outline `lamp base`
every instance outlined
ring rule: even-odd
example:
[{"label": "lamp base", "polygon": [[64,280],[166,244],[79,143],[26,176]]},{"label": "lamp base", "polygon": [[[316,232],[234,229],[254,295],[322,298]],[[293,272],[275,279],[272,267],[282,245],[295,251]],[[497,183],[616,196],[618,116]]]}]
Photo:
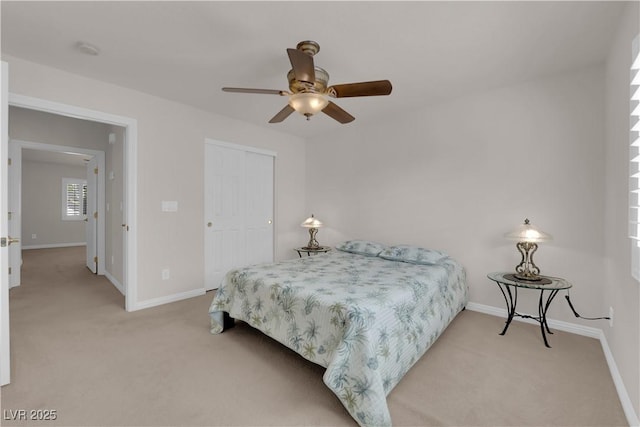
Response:
[{"label": "lamp base", "polygon": [[540,270],[533,261],[533,255],[538,247],[536,243],[532,242],[518,242],[516,246],[522,257],[521,262],[516,266],[514,276],[518,280],[537,282],[541,281],[539,276]]},{"label": "lamp base", "polygon": [[302,248],[306,250],[309,249],[318,249],[320,246],[315,237],[318,230],[317,228],[309,228],[309,230],[310,238],[308,243],[307,246],[306,246]]}]

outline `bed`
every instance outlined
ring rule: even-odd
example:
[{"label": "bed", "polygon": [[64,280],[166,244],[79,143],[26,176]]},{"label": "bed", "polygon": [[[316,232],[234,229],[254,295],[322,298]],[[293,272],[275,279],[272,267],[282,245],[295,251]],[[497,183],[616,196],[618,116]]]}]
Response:
[{"label": "bed", "polygon": [[405,245],[387,247],[377,243],[358,240],[344,242],[328,253],[269,264],[256,265],[233,270],[227,273],[210,306],[211,330],[213,334],[221,333],[235,319],[243,321],[298,353],[305,358],[326,368],[322,379],[360,426],[391,426],[386,396],[440,335],[467,303],[468,293],[465,272],[460,264],[442,252]]}]

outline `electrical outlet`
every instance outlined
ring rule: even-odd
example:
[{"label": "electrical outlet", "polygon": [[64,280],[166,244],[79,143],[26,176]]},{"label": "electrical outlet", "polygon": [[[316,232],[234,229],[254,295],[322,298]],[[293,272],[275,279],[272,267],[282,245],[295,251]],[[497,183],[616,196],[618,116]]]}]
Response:
[{"label": "electrical outlet", "polygon": [[614,321],[614,311],[613,307],[610,306],[609,309],[609,323],[610,327],[613,327]]},{"label": "electrical outlet", "polygon": [[31,237],[33,239],[37,239],[37,235],[36,234],[32,234]]},{"label": "electrical outlet", "polygon": [[167,268],[162,270],[162,280],[169,280],[170,278],[170,270]]}]

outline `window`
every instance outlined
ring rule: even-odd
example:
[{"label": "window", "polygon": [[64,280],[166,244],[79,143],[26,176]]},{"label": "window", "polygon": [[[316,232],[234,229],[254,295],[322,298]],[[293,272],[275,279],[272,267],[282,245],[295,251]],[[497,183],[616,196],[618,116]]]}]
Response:
[{"label": "window", "polygon": [[630,175],[629,188],[630,192],[629,199],[629,235],[632,240],[631,248],[631,260],[632,275],[636,280],[640,281],[640,36],[636,36],[632,44],[632,61],[630,81],[631,82],[630,95]]},{"label": "window", "polygon": [[85,220],[87,213],[87,181],[85,180],[72,178],[62,178],[62,220]]}]

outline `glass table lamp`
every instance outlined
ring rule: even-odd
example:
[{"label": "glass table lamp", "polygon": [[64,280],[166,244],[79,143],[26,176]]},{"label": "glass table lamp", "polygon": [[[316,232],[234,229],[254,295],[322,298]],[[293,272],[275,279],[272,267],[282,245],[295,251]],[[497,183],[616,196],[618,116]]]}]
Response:
[{"label": "glass table lamp", "polygon": [[314,217],[312,213],[311,217],[307,218],[301,225],[301,226],[309,229],[310,239],[307,245],[302,249],[318,249],[320,246],[316,239],[316,235],[319,228],[323,226],[323,223]]},{"label": "glass table lamp", "polygon": [[515,230],[505,234],[505,238],[517,241],[516,246],[522,257],[521,262],[515,267],[516,273],[513,275],[518,279],[522,280],[537,281],[541,280],[540,274],[540,270],[533,261],[533,255],[538,247],[537,243],[552,240],[552,236],[539,230],[531,224],[527,218],[524,223]]}]

